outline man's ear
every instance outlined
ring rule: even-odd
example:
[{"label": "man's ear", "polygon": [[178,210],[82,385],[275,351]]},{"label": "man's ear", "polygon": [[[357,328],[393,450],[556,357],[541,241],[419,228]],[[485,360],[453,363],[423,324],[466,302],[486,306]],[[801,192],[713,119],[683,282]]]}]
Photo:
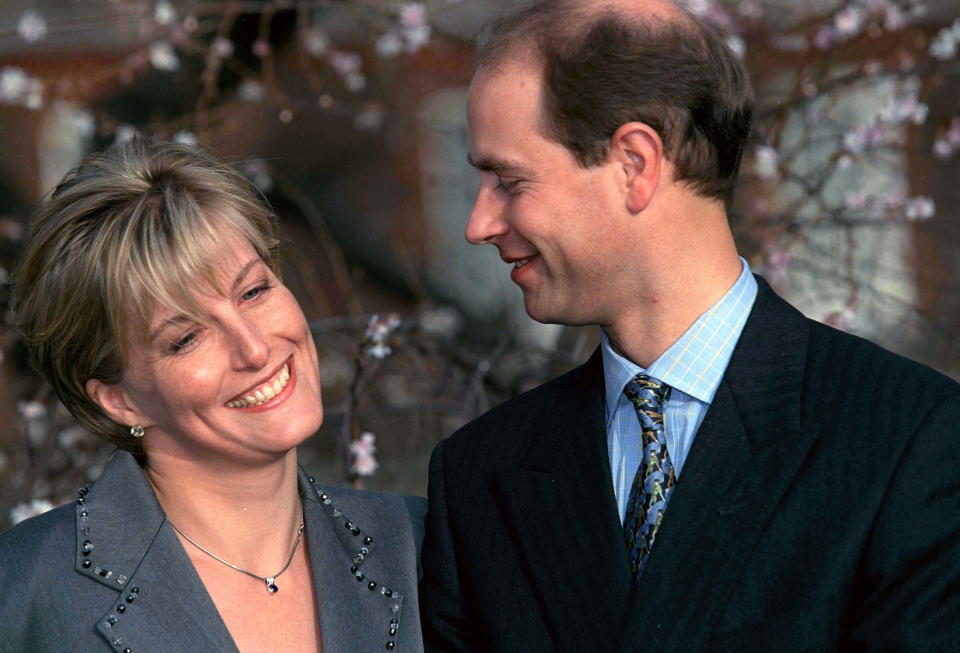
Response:
[{"label": "man's ear", "polygon": [[151,425],[144,423],[144,418],[121,385],[107,383],[97,379],[89,379],[85,384],[85,390],[89,398],[98,405],[113,421],[123,425],[131,425],[140,424],[145,427]]},{"label": "man's ear", "polygon": [[658,133],[649,125],[639,122],[630,122],[620,126],[611,138],[610,155],[623,172],[622,182],[625,194],[626,208],[632,213],[638,213],[646,209],[656,192],[664,166],[663,144]]}]

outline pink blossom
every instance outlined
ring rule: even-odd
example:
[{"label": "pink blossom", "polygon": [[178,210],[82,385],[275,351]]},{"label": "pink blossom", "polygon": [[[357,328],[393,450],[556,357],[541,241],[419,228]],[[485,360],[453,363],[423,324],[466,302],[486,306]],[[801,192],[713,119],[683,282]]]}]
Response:
[{"label": "pink blossom", "polygon": [[908,221],[920,221],[932,218],[935,214],[936,207],[934,201],[930,198],[926,196],[917,196],[907,200],[905,204],[905,216]]},{"label": "pink blossom", "polygon": [[350,450],[353,460],[351,466],[351,472],[359,476],[370,476],[374,475],[379,466],[374,454],[376,453],[375,438],[374,434],[368,432],[364,432],[359,439],[353,441],[350,445]]},{"label": "pink blossom", "polygon": [[826,324],[840,330],[849,331],[855,318],[855,313],[854,308],[848,305],[841,309],[830,313],[825,316],[822,321]]},{"label": "pink blossom", "polygon": [[426,25],[426,11],[424,5],[418,2],[411,2],[402,5],[399,15],[400,24],[406,27],[418,27]]},{"label": "pink blossom", "polygon": [[361,68],[362,58],[358,55],[354,53],[340,52],[334,52],[330,60],[330,64],[340,76],[345,77],[359,72]]},{"label": "pink blossom", "polygon": [[814,44],[817,49],[827,49],[837,40],[837,31],[831,26],[826,25],[820,27],[814,35]]},{"label": "pink blossom", "polygon": [[234,52],[234,45],[231,40],[222,36],[217,36],[213,41],[211,45],[211,51],[216,57],[221,59],[230,57]]},{"label": "pink blossom", "polygon": [[954,154],[954,148],[946,138],[940,138],[935,140],[933,147],[933,153],[939,158],[943,160],[949,159]]},{"label": "pink blossom", "polygon": [[252,53],[259,58],[266,58],[272,54],[272,48],[269,42],[264,39],[257,39],[252,46]]}]

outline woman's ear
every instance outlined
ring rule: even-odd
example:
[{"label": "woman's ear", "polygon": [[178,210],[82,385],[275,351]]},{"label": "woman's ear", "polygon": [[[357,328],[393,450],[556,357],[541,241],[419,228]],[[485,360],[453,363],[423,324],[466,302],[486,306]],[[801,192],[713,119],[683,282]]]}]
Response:
[{"label": "woman's ear", "polygon": [[98,405],[111,419],[119,424],[130,425],[141,424],[146,427],[143,416],[133,403],[121,385],[107,383],[97,379],[89,379],[85,384],[85,390],[89,398]]},{"label": "woman's ear", "polygon": [[620,126],[611,138],[610,156],[618,163],[623,173],[622,178],[626,207],[631,213],[638,213],[646,209],[650,203],[658,187],[664,166],[663,144],[658,133],[649,125],[639,122],[630,122]]}]

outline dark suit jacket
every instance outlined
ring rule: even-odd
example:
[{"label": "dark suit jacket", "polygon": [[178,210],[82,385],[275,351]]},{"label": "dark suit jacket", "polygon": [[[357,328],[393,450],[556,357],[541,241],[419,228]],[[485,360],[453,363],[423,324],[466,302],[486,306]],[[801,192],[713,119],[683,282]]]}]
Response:
[{"label": "dark suit jacket", "polygon": [[760,282],[758,298],[684,467],[641,580],[632,585],[622,530],[613,497],[604,424],[602,363],[598,352],[584,365],[485,414],[437,446],[431,464],[421,608],[427,650],[554,651],[792,651],[835,650],[960,651],[960,385],[924,367],[804,317]]},{"label": "dark suit jacket", "polygon": [[[63,506],[20,524],[0,536],[0,652],[9,653],[24,651],[132,651],[136,653],[187,651],[236,652],[232,638],[165,516],[144,474],[130,454],[121,451],[114,454],[101,476],[80,503]],[[417,606],[416,505],[406,506],[398,496],[343,489],[316,488],[301,468],[298,487],[304,504],[305,538],[308,542],[325,652],[381,651],[393,640],[397,651],[421,651],[422,645]],[[350,568],[356,564],[365,578],[359,583]],[[390,636],[391,622],[396,618],[397,633]],[[355,559],[363,547],[368,551],[360,562]],[[348,519],[358,531],[343,527]],[[85,556],[84,542],[93,545]],[[370,581],[378,583],[373,590],[367,589]]]}]

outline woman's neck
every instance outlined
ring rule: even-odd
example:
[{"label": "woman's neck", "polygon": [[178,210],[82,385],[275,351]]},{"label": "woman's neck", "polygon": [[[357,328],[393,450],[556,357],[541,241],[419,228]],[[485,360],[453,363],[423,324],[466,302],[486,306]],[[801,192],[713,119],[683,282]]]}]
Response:
[{"label": "woman's neck", "polygon": [[191,458],[149,454],[145,472],[168,519],[181,531],[209,551],[233,564],[258,574],[271,574],[288,556],[302,513],[298,490],[296,449],[274,460],[260,464],[215,463],[206,458],[201,463]]}]

